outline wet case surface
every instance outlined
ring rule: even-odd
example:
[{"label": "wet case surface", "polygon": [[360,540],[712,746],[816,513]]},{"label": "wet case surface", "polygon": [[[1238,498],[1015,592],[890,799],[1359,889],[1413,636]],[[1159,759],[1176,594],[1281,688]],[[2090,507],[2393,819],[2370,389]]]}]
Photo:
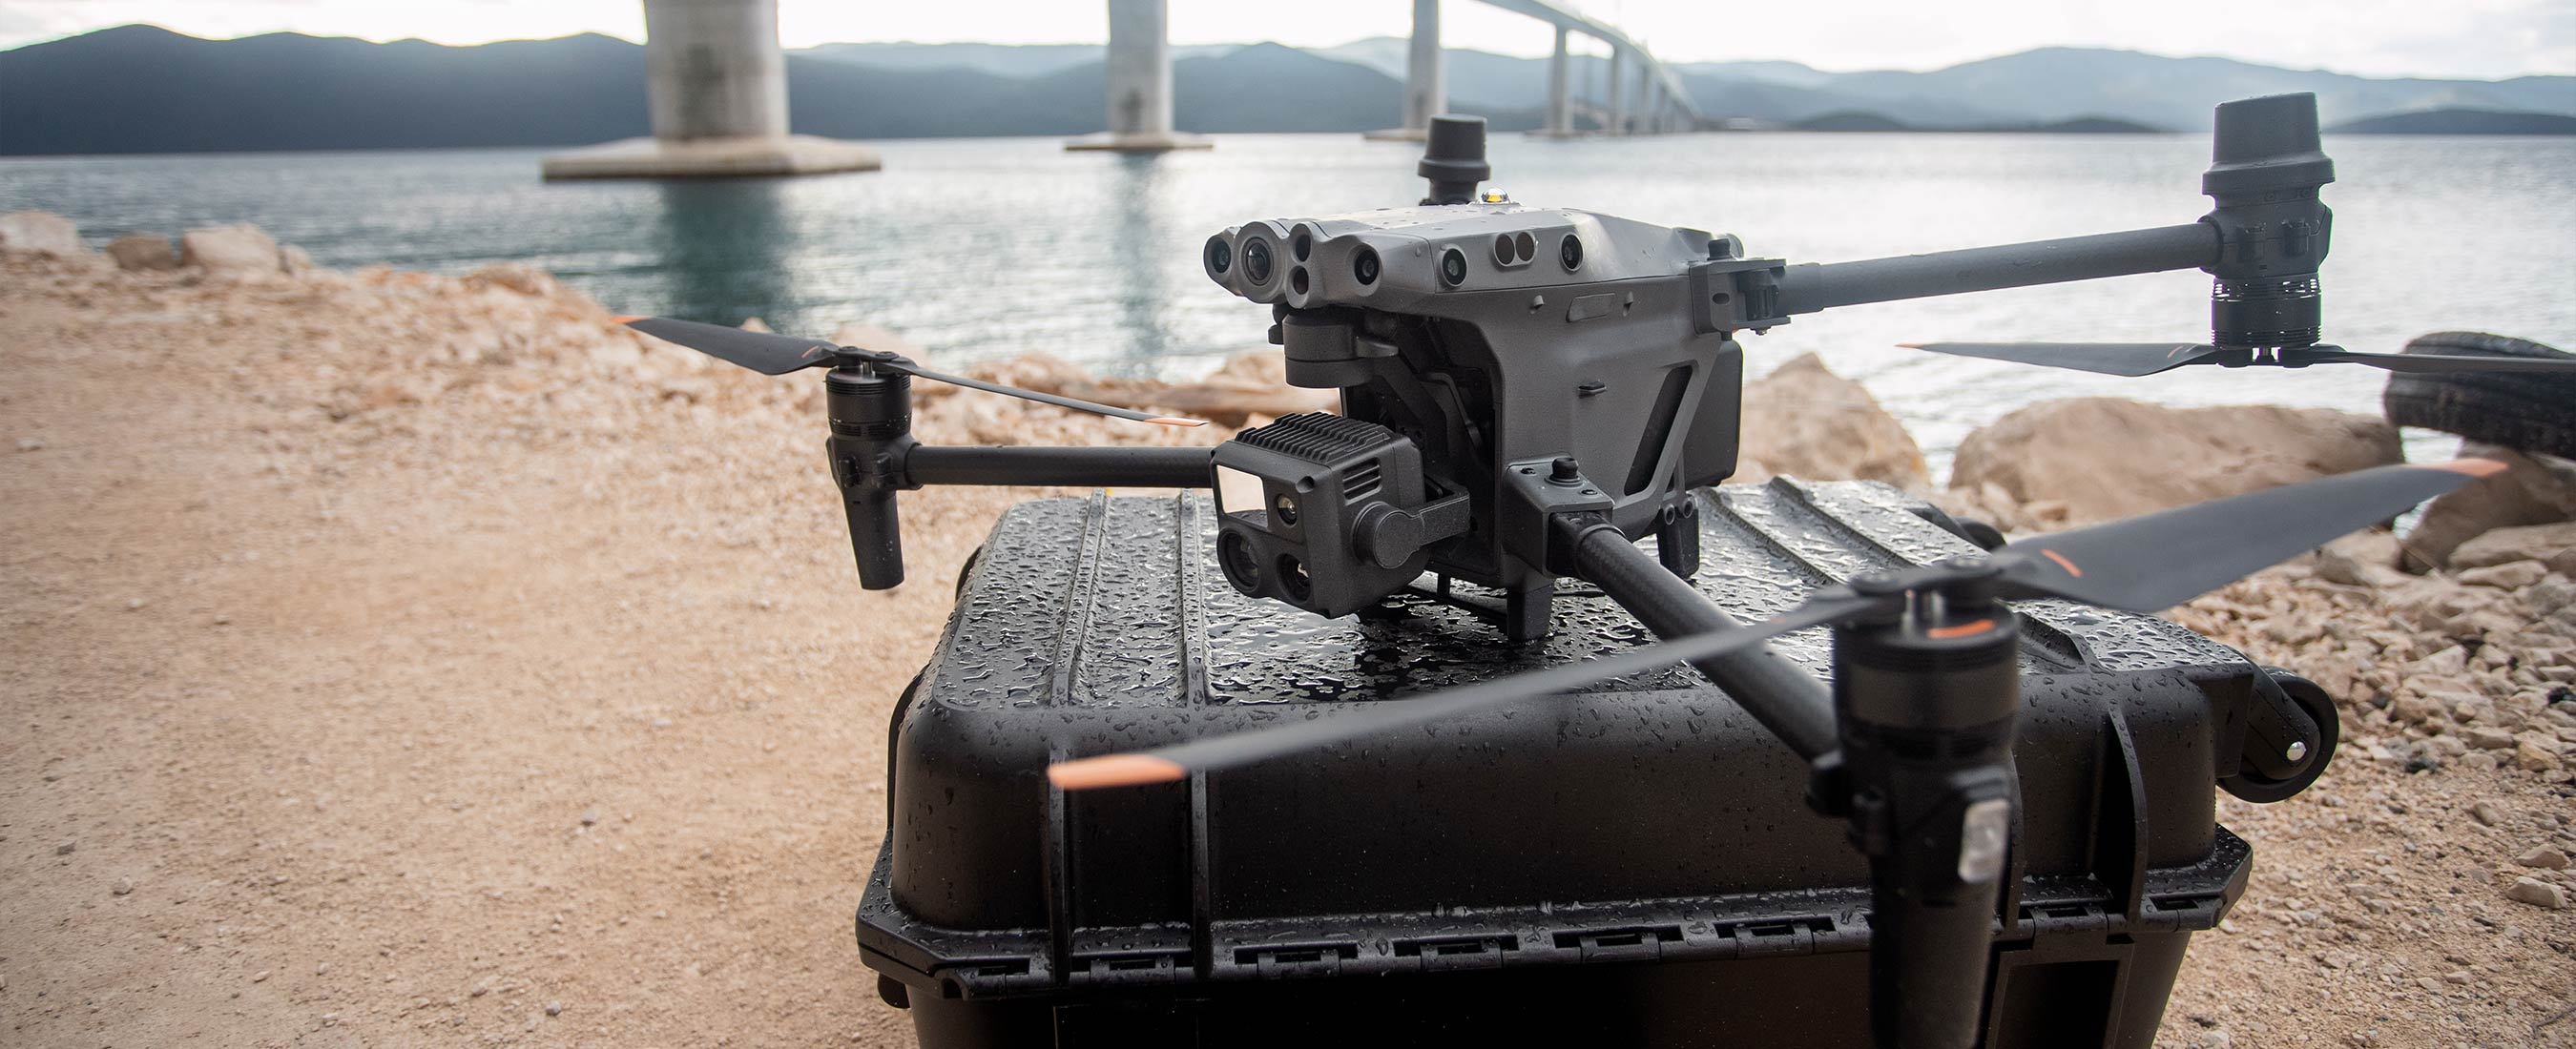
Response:
[{"label": "wet case surface", "polygon": [[[997,526],[968,580],[940,650],[895,715],[888,833],[857,918],[864,959],[914,1012],[924,1045],[1299,1043],[1361,1031],[1402,1039],[1576,1037],[1592,1045],[1866,1045],[1867,869],[1841,827],[1804,806],[1805,765],[1696,673],[1677,667],[1443,724],[1175,784],[1065,796],[1042,778],[1048,760],[1131,749],[1305,717],[1627,649],[1653,638],[1580,580],[1560,582],[1549,639],[1506,647],[1486,595],[1422,585],[1358,616],[1329,620],[1235,594],[1210,562],[1214,515],[1201,497],[1052,499],[1015,506]],[[2149,1045],[2188,932],[2211,927],[2242,888],[2247,850],[2213,822],[2213,783],[2255,670],[2235,651],[2154,619],[2044,600],[2024,603],[2024,710],[2016,759],[2023,797],[1989,998],[1988,1045]],[[1768,617],[1847,575],[1974,550],[1931,509],[1879,484],[1778,482],[1703,491],[1701,589],[1739,619]],[[1829,643],[1824,629],[1789,636],[1774,647],[1822,676]]]}]

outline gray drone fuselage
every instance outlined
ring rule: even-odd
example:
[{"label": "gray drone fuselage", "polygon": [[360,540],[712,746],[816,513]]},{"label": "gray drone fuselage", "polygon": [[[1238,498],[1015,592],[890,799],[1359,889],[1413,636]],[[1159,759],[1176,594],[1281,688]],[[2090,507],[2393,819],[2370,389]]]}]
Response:
[{"label": "gray drone fuselage", "polygon": [[1548,564],[1547,518],[1569,511],[1597,510],[1630,537],[1643,537],[1676,514],[1691,488],[1722,480],[1736,468],[1741,349],[1694,307],[1693,265],[1741,254],[1733,238],[1574,210],[1531,207],[1489,197],[1480,202],[1382,210],[1321,218],[1245,223],[1209,239],[1202,262],[1211,279],[1247,299],[1273,305],[1291,384],[1340,390],[1343,416],[1387,427],[1421,448],[1425,478],[1441,491],[1468,495],[1473,524],[1392,569],[1429,570],[1514,592],[1542,588],[1566,566]]}]

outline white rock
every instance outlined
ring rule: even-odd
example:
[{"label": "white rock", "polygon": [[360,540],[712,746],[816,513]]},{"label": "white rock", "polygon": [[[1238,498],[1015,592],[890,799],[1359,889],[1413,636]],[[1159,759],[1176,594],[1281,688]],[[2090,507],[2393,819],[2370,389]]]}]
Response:
[{"label": "white rock", "polygon": [[62,216],[44,211],[22,210],[0,216],[0,253],[42,255],[75,259],[86,254],[75,224]]},{"label": "white rock", "polygon": [[[2549,457],[2535,457],[2504,447],[2468,442],[2462,445],[2461,455],[2505,462],[2507,470],[2482,479],[2433,500],[2407,538],[2408,550],[2420,557],[2433,559],[2437,566],[2476,567],[2451,560],[2466,543],[2500,529],[2576,521],[2576,463]],[[2498,563],[2535,556],[2525,551],[2482,563]]]},{"label": "white rock", "polygon": [[2454,570],[2502,565],[2523,561],[2535,561],[2560,574],[2576,576],[2576,521],[2497,528],[2466,541],[2453,551],[2447,563]]},{"label": "white rock", "polygon": [[1875,479],[1914,492],[1930,487],[1929,472],[1919,447],[1902,425],[1859,383],[1834,375],[1815,354],[1806,354],[1781,366],[1744,389],[1739,481],[1759,480],[1767,476],[1787,476],[1811,480]]},{"label": "white rock", "polygon": [[2561,870],[2567,869],[2570,864],[2570,858],[2565,852],[2557,848],[2548,846],[2539,846],[2516,857],[2515,862],[2521,866],[2540,869]]},{"label": "white rock", "polygon": [[2401,461],[2397,431],[2378,418],[2327,410],[2253,406],[2176,409],[2115,398],[2080,398],[2045,402],[2019,409],[1967,436],[1957,451],[1950,487],[1967,488],[1994,482],[2022,502],[2064,502],[2070,522],[2106,520]]},{"label": "white rock", "polygon": [[2506,590],[2518,590],[2539,582],[2549,574],[2549,570],[2542,562],[2535,560],[2520,560],[2506,563],[2468,569],[2457,573],[2456,580],[2465,585],[2482,586]]},{"label": "white rock", "polygon": [[190,230],[181,238],[181,260],[183,265],[202,269],[210,275],[226,277],[253,277],[275,275],[282,272],[281,254],[276,242],[256,226],[243,224]]}]

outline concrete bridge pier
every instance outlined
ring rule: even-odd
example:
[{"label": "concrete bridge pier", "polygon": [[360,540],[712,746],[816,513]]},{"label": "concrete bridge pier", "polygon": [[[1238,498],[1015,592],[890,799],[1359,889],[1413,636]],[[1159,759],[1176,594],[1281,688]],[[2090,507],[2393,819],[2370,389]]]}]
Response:
[{"label": "concrete bridge pier", "polygon": [[1440,38],[1440,0],[1414,0],[1403,115],[1405,120],[1401,126],[1367,133],[1364,137],[1372,140],[1423,141],[1426,137],[1431,117],[1446,111],[1445,64]]},{"label": "concrete bridge pier", "polygon": [[1572,136],[1569,75],[1569,29],[1560,23],[1554,27],[1554,47],[1548,68],[1548,89],[1543,126],[1537,134],[1541,137],[1563,138]]},{"label": "concrete bridge pier", "polygon": [[876,153],[856,143],[789,134],[785,60],[778,41],[776,0],[645,0],[648,92],[652,136],[589,147],[543,158],[541,168],[545,179],[764,176],[878,169]]},{"label": "concrete bridge pier", "polygon": [[1608,114],[1604,132],[1614,135],[1626,134],[1627,112],[1625,103],[1626,85],[1623,73],[1624,50],[1613,45],[1609,58],[1605,94],[1608,106]]},{"label": "concrete bridge pier", "polygon": [[1168,36],[1168,0],[1107,0],[1108,40],[1105,62],[1107,132],[1067,141],[1065,149],[1078,151],[1159,152],[1172,150],[1210,148],[1213,143],[1202,137],[1173,131],[1173,78]]}]

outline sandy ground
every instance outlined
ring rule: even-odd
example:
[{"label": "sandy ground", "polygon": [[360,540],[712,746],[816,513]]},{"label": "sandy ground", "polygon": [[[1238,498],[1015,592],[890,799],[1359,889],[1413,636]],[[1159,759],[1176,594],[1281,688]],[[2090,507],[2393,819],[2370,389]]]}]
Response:
[{"label": "sandy ground", "polygon": [[[851,916],[880,835],[885,724],[893,695],[936,640],[957,566],[1013,492],[907,495],[912,583],[887,594],[858,589],[819,454],[810,383],[724,372],[609,331],[597,308],[528,277],[462,281],[380,273],[228,286],[19,260],[0,263],[0,1044],[21,1046],[598,1044],[909,1045],[905,1018],[879,1004],[852,942]],[[2224,819],[2258,848],[2253,890],[2227,930],[2196,942],[2161,1045],[2576,1046],[2576,988],[2576,915],[2506,901],[2517,852],[2576,841],[2567,786],[2509,769],[2403,769],[2355,758],[2303,799],[2266,809],[2228,802]],[[930,402],[921,429],[951,439],[1098,440],[1102,426],[962,395]]]}]

